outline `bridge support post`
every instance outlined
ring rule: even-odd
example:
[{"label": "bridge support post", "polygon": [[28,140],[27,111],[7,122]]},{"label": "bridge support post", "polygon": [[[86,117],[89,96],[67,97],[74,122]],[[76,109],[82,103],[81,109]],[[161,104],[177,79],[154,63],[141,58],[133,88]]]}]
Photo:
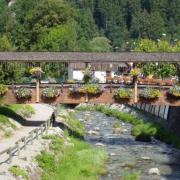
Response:
[{"label": "bridge support post", "polygon": [[134,103],[136,104],[138,101],[138,97],[137,99],[138,96],[138,92],[137,94],[138,89],[137,78],[134,78]]},{"label": "bridge support post", "polygon": [[40,101],[40,97],[39,92],[40,90],[39,85],[40,87],[40,82],[38,78],[37,77],[36,84],[36,103],[39,103]]}]

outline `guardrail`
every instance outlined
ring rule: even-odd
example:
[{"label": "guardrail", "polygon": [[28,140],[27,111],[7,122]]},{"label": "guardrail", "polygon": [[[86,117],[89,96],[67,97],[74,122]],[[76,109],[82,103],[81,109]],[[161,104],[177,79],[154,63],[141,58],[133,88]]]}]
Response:
[{"label": "guardrail", "polygon": [[[31,144],[32,145],[34,140],[39,138],[39,137],[43,135],[43,133],[47,133],[48,128],[51,126],[54,119],[54,113],[49,120],[48,120],[39,127],[30,131],[28,136],[25,136],[20,139],[17,141],[16,141],[14,146],[4,150],[0,152],[0,156],[5,155],[3,154],[7,154],[8,156],[8,157],[3,163],[6,162],[8,162],[10,164],[12,161],[14,155],[18,156],[20,155],[20,151],[24,149],[25,151],[27,147],[27,145]],[[1,165],[2,163],[2,162],[0,162]]]}]

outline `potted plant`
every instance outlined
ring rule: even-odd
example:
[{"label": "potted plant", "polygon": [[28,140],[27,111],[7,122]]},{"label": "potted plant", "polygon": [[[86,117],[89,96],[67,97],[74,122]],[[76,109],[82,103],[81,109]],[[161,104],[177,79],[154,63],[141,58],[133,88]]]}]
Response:
[{"label": "potted plant", "polygon": [[44,73],[40,67],[34,67],[29,70],[31,71],[29,71],[32,76],[33,77],[37,79],[40,79],[43,73]]},{"label": "potted plant", "polygon": [[127,100],[131,98],[133,94],[133,93],[132,89],[126,88],[120,88],[116,91],[115,95],[115,99],[127,99]]},{"label": "potted plant", "polygon": [[24,87],[21,87],[19,88],[14,91],[15,97],[19,100],[27,100],[31,98],[32,96],[32,90]]},{"label": "potted plant", "polygon": [[93,73],[89,67],[88,68],[87,67],[83,73],[84,74],[83,79],[83,80],[85,84],[91,83],[93,78]]},{"label": "potted plant", "polygon": [[152,88],[146,88],[142,90],[139,95],[140,97],[140,98],[148,100],[153,100],[158,99],[161,95],[161,94],[160,90]]},{"label": "potted plant", "polygon": [[57,98],[60,94],[60,90],[58,88],[54,87],[46,87],[48,88],[44,88],[41,93],[42,97],[46,99],[53,99]]},{"label": "potted plant", "polygon": [[171,96],[179,99],[180,97],[180,86],[173,86],[175,87],[171,87],[167,93],[169,93],[167,94]]},{"label": "potted plant", "polygon": [[32,76],[32,77],[36,78],[36,102],[39,103],[40,99],[39,95],[39,91],[40,87],[39,89],[40,84],[40,80],[43,73],[44,73],[40,67],[34,67],[29,70],[31,71],[29,71]]},{"label": "potted plant", "polygon": [[7,92],[8,91],[8,87],[6,85],[0,84],[0,96],[4,96]]},{"label": "potted plant", "polygon": [[102,93],[103,91],[100,85],[96,84],[88,84],[84,86],[84,88],[86,93],[94,95]]},{"label": "potted plant", "polygon": [[135,68],[131,70],[130,73],[130,74],[133,78],[134,79],[138,79],[136,78],[140,75],[141,71],[139,68]]}]

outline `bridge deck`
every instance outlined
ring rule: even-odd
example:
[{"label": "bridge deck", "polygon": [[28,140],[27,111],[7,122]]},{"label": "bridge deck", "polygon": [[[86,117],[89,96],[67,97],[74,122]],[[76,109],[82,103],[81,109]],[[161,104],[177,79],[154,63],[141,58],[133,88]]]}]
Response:
[{"label": "bridge deck", "polygon": [[[116,91],[119,87],[120,85],[115,84],[113,85],[108,84],[104,84],[104,90],[102,94],[96,95],[88,95],[88,97],[84,94],[72,94],[69,88],[73,85],[67,84],[63,85],[63,89],[60,84],[58,85],[50,84],[46,84],[42,85],[42,83],[40,87],[40,92],[44,87],[55,86],[60,87],[62,92],[61,94],[58,98],[51,100],[40,98],[40,102],[43,103],[54,104],[58,103],[65,104],[75,104],[84,103],[86,102],[98,104],[99,103],[113,103],[128,104],[132,104],[134,103],[133,98],[128,101],[126,100],[115,100],[114,96]],[[171,97],[167,96],[167,92],[170,87],[166,86],[148,86],[151,87],[155,87],[160,89],[162,94],[162,97],[154,101],[144,100],[138,98],[138,103],[145,103],[155,105],[163,105],[180,106],[180,99],[175,99]],[[3,102],[8,104],[15,103],[36,103],[36,91],[35,86],[26,86],[29,87],[32,91],[32,97],[31,99],[27,101],[17,100],[14,95],[11,88],[10,87],[8,91],[6,94],[3,99]],[[140,89],[141,89],[145,87],[146,86],[140,85],[138,87],[138,95],[140,91]],[[132,88],[134,87],[132,86],[128,86]]]}]

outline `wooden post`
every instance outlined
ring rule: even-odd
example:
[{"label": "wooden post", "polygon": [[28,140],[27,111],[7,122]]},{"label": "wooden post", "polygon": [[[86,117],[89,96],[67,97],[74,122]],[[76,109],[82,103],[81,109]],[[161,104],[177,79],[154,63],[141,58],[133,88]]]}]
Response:
[{"label": "wooden post", "polygon": [[38,135],[40,135],[38,133],[39,129],[37,127],[36,132],[36,139],[38,139]]},{"label": "wooden post", "polygon": [[110,84],[110,93],[112,93],[112,81]]},{"label": "wooden post", "polygon": [[39,103],[40,99],[40,89],[39,91],[40,87],[39,89],[40,83],[40,82],[38,78],[36,80],[36,103]]},{"label": "wooden post", "polygon": [[138,85],[137,81],[137,77],[134,77],[134,103],[136,104],[138,101],[138,97],[137,99],[138,96],[138,92],[137,94],[138,89],[137,85],[138,87],[137,83]]},{"label": "wooden post", "polygon": [[88,99],[88,93],[86,93],[85,96],[85,101],[87,104],[89,100]]},{"label": "wooden post", "polygon": [[17,154],[19,157],[20,153],[20,142],[18,141],[16,142],[17,146]]},{"label": "wooden post", "polygon": [[8,151],[9,156],[8,163],[10,164],[12,161],[12,156],[13,156],[12,152],[12,148],[10,147]]},{"label": "wooden post", "polygon": [[24,144],[24,150],[26,150],[27,140],[26,142],[26,137],[23,138]]},{"label": "wooden post", "polygon": [[62,82],[61,87],[61,92],[62,94],[64,90],[64,86]]},{"label": "wooden post", "polygon": [[31,145],[33,145],[33,131],[32,133],[31,131],[30,136]]}]

